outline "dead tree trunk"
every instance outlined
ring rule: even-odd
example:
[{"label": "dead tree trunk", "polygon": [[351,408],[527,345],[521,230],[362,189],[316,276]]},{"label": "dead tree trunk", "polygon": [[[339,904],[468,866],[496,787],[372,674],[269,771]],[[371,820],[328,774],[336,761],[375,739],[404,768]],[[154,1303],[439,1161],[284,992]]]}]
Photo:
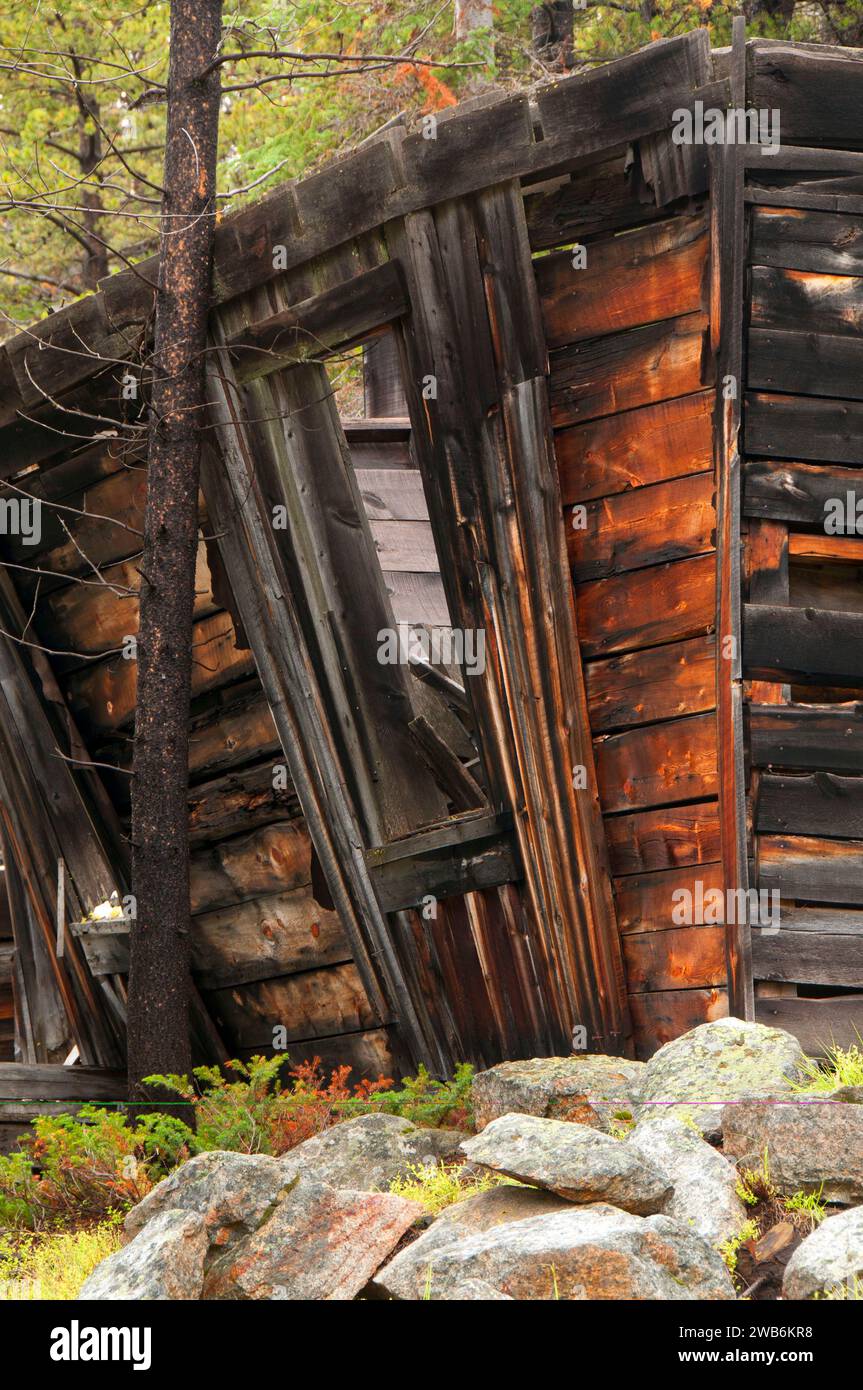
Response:
[{"label": "dead tree trunk", "polygon": [[134,1100],[148,1097],[141,1078],[156,1072],[185,1072],[190,1064],[189,1021],[189,863],[187,805],[189,716],[193,597],[197,536],[201,422],[204,397],[204,362],[215,206],[215,181],[220,91],[219,69],[205,72],[215,59],[221,34],[221,0],[172,0],[167,124],[146,511],[138,648],[138,686],[133,793],[133,884],[138,914],[131,933],[128,1029],[130,1095]]}]

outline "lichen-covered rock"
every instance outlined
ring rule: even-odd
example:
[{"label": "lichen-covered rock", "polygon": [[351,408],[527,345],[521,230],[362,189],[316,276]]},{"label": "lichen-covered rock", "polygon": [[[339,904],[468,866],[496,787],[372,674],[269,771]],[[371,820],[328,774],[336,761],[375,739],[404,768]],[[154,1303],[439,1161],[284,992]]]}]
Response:
[{"label": "lichen-covered rock", "polygon": [[637,1150],[597,1130],[570,1122],[516,1114],[493,1120],[480,1134],[462,1143],[461,1150],[471,1161],[516,1179],[545,1188],[575,1203],[607,1202],[630,1212],[645,1214],[659,1211],[673,1189],[667,1176]]},{"label": "lichen-covered rock", "polygon": [[337,1125],[305,1141],[279,1160],[283,1181],[289,1181],[301,1174],[307,1174],[319,1182],[356,1191],[387,1190],[394,1179],[406,1176],[412,1166],[435,1163],[456,1155],[464,1134],[458,1131],[420,1128],[403,1118],[386,1114],[369,1114]]},{"label": "lichen-covered rock", "polygon": [[634,1109],[645,1064],[602,1054],[585,1054],[580,1056],[543,1058],[504,1062],[476,1075],[473,1080],[472,1095],[477,1130],[481,1130],[494,1119],[510,1113],[521,1113],[576,1122],[607,1131],[614,1121],[631,1115]]},{"label": "lichen-covered rock", "polygon": [[122,1301],[191,1301],[201,1298],[204,1262],[208,1246],[208,1236],[202,1216],[195,1211],[167,1209],[158,1213],[130,1243],[101,1262],[85,1282],[78,1296],[80,1300]]},{"label": "lichen-covered rock", "polygon": [[389,1194],[337,1189],[304,1177],[299,1179],[260,1228],[214,1260],[207,1273],[202,1297],[217,1300],[345,1300],[354,1298],[395,1248],[401,1238],[424,1211],[420,1205]]},{"label": "lichen-covered rock", "polygon": [[210,1151],[193,1157],[160,1182],[149,1194],[128,1213],[124,1224],[127,1234],[134,1236],[161,1211],[171,1209],[197,1212],[202,1217],[212,1244],[221,1245],[257,1227],[287,1185],[279,1161],[269,1156],[244,1154],[230,1151]]},{"label": "lichen-covered rock", "polygon": [[559,1210],[474,1232],[437,1221],[417,1240],[400,1252],[374,1279],[375,1290],[401,1300],[456,1300],[465,1286],[480,1283],[516,1300],[729,1300],[735,1297],[730,1277],[719,1255],[694,1233],[662,1215],[643,1218],[604,1204]]},{"label": "lichen-covered rock", "polygon": [[863,1288],[863,1206],[858,1206],[826,1218],[794,1251],[787,1266],[783,1282],[783,1297],[787,1299],[806,1299],[823,1292],[834,1290]]},{"label": "lichen-covered rock", "polygon": [[696,1127],[685,1123],[676,1115],[660,1113],[646,1116],[624,1141],[664,1171],[673,1183],[673,1192],[663,1208],[664,1214],[693,1229],[711,1245],[716,1246],[734,1237],[747,1222],[747,1211],[736,1190],[739,1179],[734,1165],[702,1138]]},{"label": "lichen-covered rock", "polygon": [[639,1118],[659,1108],[692,1118],[708,1138],[720,1137],[722,1103],[758,1095],[774,1095],[791,1090],[806,1058],[797,1039],[785,1031],[733,1018],[723,1018],[700,1026],[664,1045],[648,1062],[642,1079]]},{"label": "lichen-covered rock", "polygon": [[821,1097],[799,1096],[792,1099],[778,1097],[773,1100],[750,1100],[726,1107],[722,1117],[724,1150],[743,1168],[761,1168],[766,1151],[770,1180],[780,1193],[790,1195],[796,1192],[819,1193],[826,1202],[853,1206],[863,1201],[863,1107],[855,1104],[835,1103]]},{"label": "lichen-covered rock", "polygon": [[511,1183],[503,1183],[498,1186],[445,1208],[435,1219],[435,1224],[442,1227],[457,1226],[462,1234],[488,1230],[495,1226],[571,1208],[571,1203],[549,1191]]}]

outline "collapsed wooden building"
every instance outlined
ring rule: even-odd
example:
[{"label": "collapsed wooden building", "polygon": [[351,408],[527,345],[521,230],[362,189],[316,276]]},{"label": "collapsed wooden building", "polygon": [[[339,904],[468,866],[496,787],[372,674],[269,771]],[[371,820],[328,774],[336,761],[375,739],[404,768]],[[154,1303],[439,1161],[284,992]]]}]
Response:
[{"label": "collapsed wooden building", "polygon": [[[826,506],[853,498],[863,462],[863,52],[749,40],[738,25],[732,49],[711,52],[705,29],[530,92],[462,105],[416,132],[390,128],[351,155],[227,218],[216,229],[196,612],[189,793],[196,1053],[207,1061],[280,1049],[371,1075],[585,1049],[645,1057],[679,1032],[729,1012],[791,1029],[813,1053],[863,1033],[863,521],[825,527]],[[0,806],[11,941],[0,914],[0,1047],[19,1061],[121,1066],[129,921],[87,920],[96,904],[128,893],[129,774],[135,706],[134,634],[146,473],[142,449],[155,265],[145,261],[0,347],[2,499],[41,500],[41,536],[4,536],[0,585]],[[778,142],[677,142],[681,112],[772,112]],[[718,890],[778,890],[781,926],[752,924],[752,911],[686,918],[676,908]],[[340,421],[332,385],[333,362],[364,346],[370,415]],[[397,642],[391,660],[383,645],[406,628],[459,641]]]}]

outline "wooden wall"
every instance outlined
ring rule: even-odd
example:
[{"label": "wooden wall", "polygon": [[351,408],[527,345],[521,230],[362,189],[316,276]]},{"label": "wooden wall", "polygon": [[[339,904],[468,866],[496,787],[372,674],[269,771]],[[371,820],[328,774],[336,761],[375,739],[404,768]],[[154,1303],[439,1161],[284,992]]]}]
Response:
[{"label": "wooden wall", "polygon": [[[673,924],[674,889],[721,883],[717,783],[715,632],[716,574],[711,362],[708,350],[709,257],[708,210],[703,201],[660,220],[637,203],[621,161],[581,175],[582,198],[568,186],[528,203],[535,248],[545,253],[553,236],[566,247],[536,256],[535,267],[551,361],[551,408],[601,804],[608,845],[638,1054],[645,1057],[670,1037],[727,1011],[724,928]],[[553,216],[554,200],[570,209],[568,217]],[[584,247],[587,263],[577,269],[578,254],[572,245]]]},{"label": "wooden wall", "polygon": [[[756,886],[781,895],[781,929],[752,932],[757,1018],[794,1030],[810,1051],[858,1041],[863,1029],[863,672],[863,377],[860,333],[863,322],[863,198],[848,212],[829,210],[845,201],[818,194],[823,173],[786,172],[779,176],[754,175],[749,214],[749,311],[744,488],[748,582],[744,635],[751,768],[749,793]],[[838,528],[827,519],[838,502],[846,513]]]}]

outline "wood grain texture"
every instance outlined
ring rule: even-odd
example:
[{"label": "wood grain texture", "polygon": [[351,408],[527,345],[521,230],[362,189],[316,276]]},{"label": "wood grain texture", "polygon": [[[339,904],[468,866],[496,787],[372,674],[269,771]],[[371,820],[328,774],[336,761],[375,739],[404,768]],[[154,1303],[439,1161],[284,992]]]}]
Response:
[{"label": "wood grain texture", "polygon": [[594,743],[600,796],[604,812],[631,810],[715,796],[717,789],[717,761],[715,717],[710,713],[671,721],[600,738]]},{"label": "wood grain texture", "polygon": [[714,627],[715,559],[711,554],[636,572],[579,585],[576,594],[579,632],[585,656],[595,656],[666,643],[709,632]]},{"label": "wood grain texture", "polygon": [[634,994],[629,997],[636,1037],[637,1055],[641,1060],[647,1060],[665,1043],[702,1024],[728,1016],[728,999],[726,990],[718,986],[704,989],[678,989]]},{"label": "wood grain texture", "polygon": [[716,861],[720,854],[718,812],[715,800],[680,806],[606,817],[605,826],[612,871],[615,875],[643,874]]},{"label": "wood grain texture", "polygon": [[760,780],[755,823],[759,831],[777,834],[797,834],[844,839],[863,838],[863,778],[842,776],[820,770],[816,773],[787,776],[764,774]]},{"label": "wood grain texture", "polygon": [[682,925],[674,920],[674,909],[685,904],[684,893],[692,895],[693,912],[699,891],[703,895],[723,888],[721,863],[715,862],[615,879],[615,892],[621,931],[625,937],[633,933],[665,933]]},{"label": "wood grain texture", "polygon": [[629,991],[633,994],[666,990],[686,990],[711,986],[724,986],[726,978],[725,949],[725,931],[723,926],[675,928],[660,934],[640,933],[625,937],[623,945]]},{"label": "wood grain texture", "polygon": [[863,275],[863,218],[825,212],[757,206],[752,208],[750,246],[750,256],[754,265],[840,276]]},{"label": "wood grain texture", "polygon": [[817,708],[799,705],[775,706],[753,705],[749,712],[750,754],[754,766],[853,773],[863,768],[863,705],[848,704],[826,708]]},{"label": "wood grain texture", "polygon": [[751,392],[745,397],[745,452],[750,456],[762,455],[793,460],[811,460],[818,463],[828,460],[840,464],[863,464],[863,404],[851,401]]},{"label": "wood grain texture", "polygon": [[712,467],[712,394],[705,392],[698,393],[638,408],[558,431],[554,439],[559,468],[562,497],[565,504],[588,501],[593,498],[624,492],[628,489],[706,471]]},{"label": "wood grain texture", "polygon": [[714,642],[712,637],[697,637],[680,642],[592,662],[586,668],[588,703],[592,731],[596,733],[707,711],[715,706],[715,673]]},{"label": "wood grain texture", "polygon": [[631,490],[618,495],[587,503],[583,515],[578,508],[567,517],[567,548],[575,582],[582,582],[708,552],[714,548],[715,535],[714,484],[712,473],[705,473]]},{"label": "wood grain texture", "polygon": [[846,841],[807,836],[771,835],[760,835],[757,844],[758,883],[760,888],[778,889],[783,899],[817,901],[856,905],[863,901],[863,841]]},{"label": "wood grain texture", "polygon": [[758,999],[756,1006],[756,1020],[770,1027],[784,1029],[797,1037],[805,1051],[811,1056],[823,1056],[837,1046],[847,1048],[858,1045],[863,1031],[863,993],[824,999],[800,998]]}]

